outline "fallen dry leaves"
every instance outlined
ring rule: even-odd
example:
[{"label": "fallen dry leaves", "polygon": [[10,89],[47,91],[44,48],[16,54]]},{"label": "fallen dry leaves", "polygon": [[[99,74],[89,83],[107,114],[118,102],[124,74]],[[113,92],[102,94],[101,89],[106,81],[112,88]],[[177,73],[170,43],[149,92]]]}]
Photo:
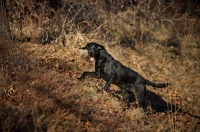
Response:
[{"label": "fallen dry leaves", "polygon": [[[100,80],[88,77],[83,81],[77,81],[76,78],[80,76],[82,72],[88,70],[93,71],[94,62],[90,62],[85,59],[81,59],[78,55],[76,48],[69,49],[61,47],[57,45],[42,45],[27,43],[19,45],[20,49],[29,60],[27,65],[31,66],[30,70],[23,73],[29,73],[25,76],[24,76],[15,71],[9,75],[9,79],[12,79],[12,82],[6,85],[3,100],[9,102],[18,106],[18,108],[26,107],[31,110],[34,117],[35,125],[41,129],[47,129],[50,131],[80,129],[78,130],[106,131],[117,130],[122,131],[124,130],[129,131],[138,130],[136,131],[151,130],[183,130],[194,123],[198,124],[199,120],[190,116],[183,112],[181,113],[178,107],[180,106],[184,108],[189,106],[185,105],[189,102],[198,101],[191,96],[186,96],[185,99],[176,87],[169,86],[166,91],[165,89],[161,90],[149,88],[150,90],[148,94],[152,102],[152,112],[146,116],[142,110],[137,108],[137,103],[132,102],[129,109],[122,101],[121,95],[119,94],[119,98],[112,97],[106,92],[101,92],[102,88],[105,84],[105,82]],[[140,64],[145,65],[150,63],[136,54],[133,54],[134,58],[133,68],[139,69],[137,70],[142,72]],[[113,85],[109,88],[113,91],[119,90],[119,88]],[[186,111],[198,115],[200,111],[194,110]],[[153,112],[162,107],[165,111],[161,112]],[[174,109],[171,111],[166,109],[164,105],[168,105],[169,109]],[[193,125],[192,129],[197,129],[196,125]],[[176,109],[172,104],[179,104],[179,106],[175,105]],[[43,124],[46,128],[44,128],[39,124]],[[163,98],[170,101],[168,102],[162,99]],[[27,69],[19,69],[23,71]],[[14,80],[12,76],[16,76]],[[135,67],[134,64],[138,64]]]}]

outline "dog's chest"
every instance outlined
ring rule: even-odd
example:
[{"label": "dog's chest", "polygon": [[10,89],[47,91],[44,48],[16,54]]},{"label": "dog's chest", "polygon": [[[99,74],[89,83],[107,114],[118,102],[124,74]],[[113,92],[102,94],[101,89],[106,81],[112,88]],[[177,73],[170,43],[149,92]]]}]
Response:
[{"label": "dog's chest", "polygon": [[111,76],[109,75],[115,74],[115,71],[118,66],[116,64],[115,66],[114,60],[108,59],[104,59],[100,60],[97,60],[95,66],[96,68],[100,68],[100,73],[106,76]]}]

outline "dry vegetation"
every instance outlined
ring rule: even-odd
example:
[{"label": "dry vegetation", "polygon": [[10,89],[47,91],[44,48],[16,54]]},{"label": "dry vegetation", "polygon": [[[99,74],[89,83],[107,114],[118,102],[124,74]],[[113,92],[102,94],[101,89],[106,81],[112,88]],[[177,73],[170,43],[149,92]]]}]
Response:
[{"label": "dry vegetation", "polygon": [[[183,2],[177,3],[170,1],[165,1],[141,0],[136,7],[130,2],[124,1],[116,2],[115,0],[95,1],[74,1],[54,0],[50,1],[34,0],[30,1],[22,0],[6,0],[6,8],[12,40],[1,35],[0,42],[0,121],[0,131],[6,132],[25,131],[54,131],[58,132],[67,131],[190,131],[195,132],[200,130],[200,42],[199,32],[200,27],[199,14],[199,9],[195,8],[191,5],[187,5]],[[94,62],[90,62],[86,59],[81,59],[78,54],[78,48],[93,40],[105,46],[108,51],[119,61],[138,72],[146,78],[153,81],[160,82],[168,82],[172,85],[164,89],[155,89],[148,87],[147,95],[149,100],[149,111],[146,115],[138,108],[136,103],[132,102],[128,110],[122,100],[119,88],[113,85],[109,88],[116,92],[118,98],[109,96],[108,94],[100,92],[105,83],[104,81],[92,78],[88,78],[80,82],[76,78],[80,76],[83,71],[90,71],[94,70]]]}]

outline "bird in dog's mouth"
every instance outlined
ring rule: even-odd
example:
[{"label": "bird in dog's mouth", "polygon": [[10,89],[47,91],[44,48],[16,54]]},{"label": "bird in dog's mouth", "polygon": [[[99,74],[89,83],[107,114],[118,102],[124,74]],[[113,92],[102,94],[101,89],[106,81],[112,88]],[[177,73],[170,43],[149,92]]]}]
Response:
[{"label": "bird in dog's mouth", "polygon": [[83,50],[84,46],[83,48],[79,48],[78,52],[80,57],[83,58],[87,58],[91,56],[88,54],[88,50],[84,49]]},{"label": "bird in dog's mouth", "polygon": [[90,61],[94,61],[94,57],[91,56],[88,51],[86,47],[81,47],[83,48],[79,48],[78,53],[81,58],[85,59],[89,59]]}]

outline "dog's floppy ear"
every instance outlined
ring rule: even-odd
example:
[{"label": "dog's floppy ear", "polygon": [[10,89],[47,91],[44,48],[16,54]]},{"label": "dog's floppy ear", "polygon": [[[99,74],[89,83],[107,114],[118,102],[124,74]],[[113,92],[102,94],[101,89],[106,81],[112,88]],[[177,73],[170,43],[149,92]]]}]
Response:
[{"label": "dog's floppy ear", "polygon": [[99,50],[105,49],[104,46],[100,45],[96,45],[96,49]]}]

